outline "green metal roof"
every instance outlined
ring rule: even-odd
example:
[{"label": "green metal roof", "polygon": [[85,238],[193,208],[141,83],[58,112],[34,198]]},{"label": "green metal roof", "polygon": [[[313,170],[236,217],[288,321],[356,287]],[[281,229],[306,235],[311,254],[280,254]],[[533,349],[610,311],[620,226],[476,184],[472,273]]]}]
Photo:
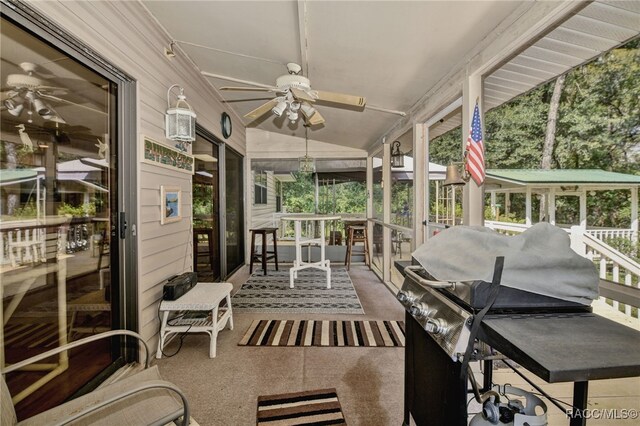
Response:
[{"label": "green metal roof", "polygon": [[487,169],[486,174],[487,178],[493,178],[499,180],[505,180],[525,185],[528,184],[623,184],[640,185],[640,176],[607,171],[596,169],[554,169],[550,170],[534,169]]},{"label": "green metal roof", "polygon": [[34,178],[37,176],[37,171],[30,169],[4,169],[0,171],[0,183],[4,184],[8,184]]}]

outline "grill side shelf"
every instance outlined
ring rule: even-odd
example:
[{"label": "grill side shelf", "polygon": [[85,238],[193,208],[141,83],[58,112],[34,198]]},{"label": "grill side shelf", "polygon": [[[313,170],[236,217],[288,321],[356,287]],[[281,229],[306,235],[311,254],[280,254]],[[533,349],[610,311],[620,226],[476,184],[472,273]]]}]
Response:
[{"label": "grill side shelf", "polygon": [[640,332],[594,314],[586,313],[564,314],[489,315],[483,320],[478,337],[492,347],[549,383],[585,381],[592,380],[640,376],[640,353],[637,349],[640,344]]}]

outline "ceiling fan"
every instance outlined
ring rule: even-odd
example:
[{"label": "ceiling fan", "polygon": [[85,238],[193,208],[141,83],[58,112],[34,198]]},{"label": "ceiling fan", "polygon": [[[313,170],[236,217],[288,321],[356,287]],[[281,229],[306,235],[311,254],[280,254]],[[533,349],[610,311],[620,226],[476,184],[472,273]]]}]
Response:
[{"label": "ceiling fan", "polygon": [[367,101],[364,97],[324,91],[312,90],[310,80],[301,74],[302,67],[295,63],[287,63],[288,74],[277,77],[275,86],[270,86],[257,83],[203,72],[204,75],[243,83],[257,87],[221,87],[220,90],[246,91],[265,91],[274,93],[278,96],[246,114],[244,117],[254,120],[270,112],[279,117],[285,114],[291,122],[295,123],[301,113],[306,123],[311,126],[323,124],[325,120],[320,113],[313,105],[317,102],[327,103],[328,106],[336,106],[364,108]]},{"label": "ceiling fan", "polygon": [[53,108],[47,101],[64,101],[55,95],[67,94],[66,89],[47,85],[46,81],[34,75],[37,67],[34,63],[24,62],[19,64],[24,73],[15,74],[11,74],[7,76],[6,84],[7,88],[0,93],[0,99],[4,108],[12,115],[16,117],[20,116],[25,108],[29,116],[28,123],[33,123],[32,116],[34,111],[44,119],[60,123],[65,123],[65,120],[61,118]]}]

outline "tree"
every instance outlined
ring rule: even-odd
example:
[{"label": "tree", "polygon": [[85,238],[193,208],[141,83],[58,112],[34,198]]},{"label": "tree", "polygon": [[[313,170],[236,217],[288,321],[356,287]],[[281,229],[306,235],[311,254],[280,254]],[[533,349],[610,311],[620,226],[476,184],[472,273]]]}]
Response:
[{"label": "tree", "polygon": [[[546,130],[540,167],[542,170],[547,170],[551,169],[552,163],[552,157],[555,146],[556,126],[560,101],[565,81],[566,75],[561,75],[556,79],[549,107]],[[546,199],[547,198],[543,197],[540,204],[540,218],[544,217],[547,210]]]},{"label": "tree", "polygon": [[[486,113],[484,119],[486,168],[534,168],[547,167],[588,169],[593,168],[640,175],[640,62],[640,38],[603,55],[597,59],[566,74],[562,88],[557,80],[534,89]],[[624,226],[628,219],[630,196],[619,191],[600,191],[592,206],[589,200],[589,211],[597,212],[589,216],[588,223],[603,226]],[[459,127],[431,141],[430,160],[445,165],[452,161],[460,161],[462,131]],[[557,199],[559,210],[557,221],[570,221],[578,216],[578,203],[570,197]],[[558,101],[555,124],[550,106],[555,104],[554,91]],[[521,200],[512,197],[511,210],[518,210]]]}]

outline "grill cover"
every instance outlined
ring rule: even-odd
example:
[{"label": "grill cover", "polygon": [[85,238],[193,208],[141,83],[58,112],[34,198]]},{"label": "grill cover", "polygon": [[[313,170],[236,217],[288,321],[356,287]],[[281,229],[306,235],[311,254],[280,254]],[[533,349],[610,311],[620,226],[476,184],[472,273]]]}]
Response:
[{"label": "grill cover", "polygon": [[457,226],[448,229],[431,238],[413,253],[413,257],[437,280],[448,281],[471,281],[482,280],[490,282],[493,276],[494,263],[497,256],[505,256],[501,285],[587,305],[598,296],[599,278],[593,262],[575,253],[570,247],[570,236],[563,230],[547,223],[538,223],[517,236],[506,236],[484,227]]}]

